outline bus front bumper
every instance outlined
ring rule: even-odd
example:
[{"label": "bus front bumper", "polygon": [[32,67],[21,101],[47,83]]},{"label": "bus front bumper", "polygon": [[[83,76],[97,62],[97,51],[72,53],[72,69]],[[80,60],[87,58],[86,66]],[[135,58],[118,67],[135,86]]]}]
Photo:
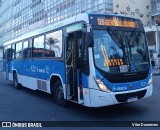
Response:
[{"label": "bus front bumper", "polygon": [[[99,91],[101,90],[89,89],[88,91],[90,95],[90,104],[85,104],[85,101],[84,104],[85,106],[92,107],[100,107],[113,105],[117,104],[124,103],[134,102],[140,99],[150,97],[152,94],[153,88],[152,83],[151,85],[144,88],[130,91],[116,92],[110,92],[110,93]],[[85,100],[85,96],[84,94],[84,98]]]}]

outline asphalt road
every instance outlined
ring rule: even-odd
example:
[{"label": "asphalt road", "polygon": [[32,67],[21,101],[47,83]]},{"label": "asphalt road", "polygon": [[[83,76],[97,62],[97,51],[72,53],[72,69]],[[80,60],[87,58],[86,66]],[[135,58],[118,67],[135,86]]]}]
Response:
[{"label": "asphalt road", "polygon": [[6,81],[3,77],[1,73],[0,74],[0,121],[160,121],[160,76],[154,76],[153,78],[154,86],[153,96],[149,98],[140,100],[138,102],[113,106],[106,107],[100,108],[89,108],[79,105],[72,103],[67,107],[62,107],[57,105],[54,101],[52,96],[43,92],[30,90],[26,88],[24,88],[20,90],[15,89],[13,86],[12,82]]}]

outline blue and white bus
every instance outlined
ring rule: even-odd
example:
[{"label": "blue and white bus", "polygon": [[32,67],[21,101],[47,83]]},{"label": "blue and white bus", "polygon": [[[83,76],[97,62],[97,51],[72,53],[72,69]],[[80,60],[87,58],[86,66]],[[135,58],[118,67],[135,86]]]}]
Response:
[{"label": "blue and white bus", "polygon": [[137,19],[117,15],[99,14],[90,14],[84,13],[52,25],[42,29],[36,30],[11,41],[4,43],[3,48],[4,48],[3,69],[4,74],[7,80],[13,81],[15,87],[19,88],[22,86],[35,90],[40,90],[54,95],[54,100],[60,105],[64,106],[69,101],[70,101],[90,107],[99,107],[112,105],[122,103],[134,102],[140,99],[150,97],[152,94],[152,72],[145,33],[141,21]]}]

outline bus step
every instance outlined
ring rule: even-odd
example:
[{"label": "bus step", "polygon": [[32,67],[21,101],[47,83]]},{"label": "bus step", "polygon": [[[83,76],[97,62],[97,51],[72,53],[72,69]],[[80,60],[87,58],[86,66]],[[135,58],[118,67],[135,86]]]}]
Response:
[{"label": "bus step", "polygon": [[69,100],[77,103],[78,101],[78,100],[77,96],[74,96]]},{"label": "bus step", "polygon": [[78,103],[78,101],[76,100],[70,99],[69,101],[74,103]]}]

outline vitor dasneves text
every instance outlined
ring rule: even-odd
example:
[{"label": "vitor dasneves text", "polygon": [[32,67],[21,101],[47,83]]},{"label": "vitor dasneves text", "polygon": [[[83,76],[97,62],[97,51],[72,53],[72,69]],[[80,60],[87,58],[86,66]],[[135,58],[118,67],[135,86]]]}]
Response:
[{"label": "vitor dasneves text", "polygon": [[160,126],[156,123],[145,123],[141,122],[143,123],[132,123],[132,126],[137,127],[156,127]]}]

